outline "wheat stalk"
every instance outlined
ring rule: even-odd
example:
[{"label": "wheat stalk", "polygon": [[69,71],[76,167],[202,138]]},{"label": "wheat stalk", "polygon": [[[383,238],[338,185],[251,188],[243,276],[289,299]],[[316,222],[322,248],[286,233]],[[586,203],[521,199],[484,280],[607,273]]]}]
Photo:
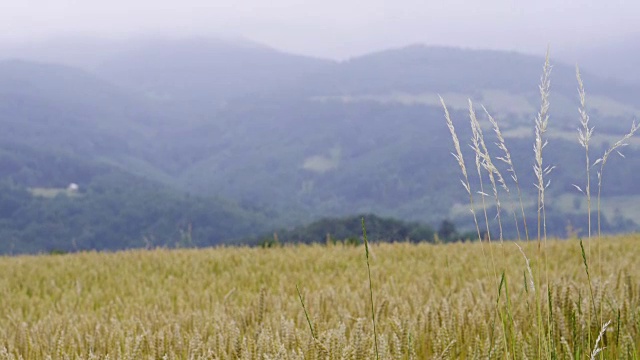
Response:
[{"label": "wheat stalk", "polygon": [[590,358],[591,360],[595,360],[596,356],[605,349],[604,348],[604,347],[600,348],[599,345],[600,341],[601,341],[603,336],[606,331],[607,327],[610,325],[611,321],[612,320],[608,320],[602,327],[596,340],[596,342],[593,350],[591,353]]}]

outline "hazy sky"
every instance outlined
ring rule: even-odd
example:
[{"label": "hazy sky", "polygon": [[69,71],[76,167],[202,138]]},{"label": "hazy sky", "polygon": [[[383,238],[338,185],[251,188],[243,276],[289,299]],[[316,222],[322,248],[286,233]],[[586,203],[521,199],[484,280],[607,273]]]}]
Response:
[{"label": "hazy sky", "polygon": [[0,42],[13,42],[77,34],[119,38],[152,34],[179,36],[203,35],[207,36],[244,37],[281,49],[304,54],[338,58],[343,58],[379,49],[416,43],[522,50],[542,54],[549,42],[556,49],[601,42],[640,32],[640,1],[607,0],[589,0],[577,1],[549,0],[513,1],[501,0],[422,0],[368,0],[364,1],[344,0],[301,1],[295,0],[7,0],[0,0]]}]

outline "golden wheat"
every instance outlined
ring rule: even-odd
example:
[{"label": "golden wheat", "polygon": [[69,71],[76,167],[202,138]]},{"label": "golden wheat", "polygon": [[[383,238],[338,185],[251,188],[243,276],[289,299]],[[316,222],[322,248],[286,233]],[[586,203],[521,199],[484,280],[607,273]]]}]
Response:
[{"label": "golden wheat", "polygon": [[[372,359],[375,353],[364,249],[340,245],[326,247],[315,245],[271,249],[225,248],[198,250],[140,250],[117,253],[83,253],[60,256],[28,256],[0,258],[0,359]],[[492,277],[486,277],[480,243],[437,245],[393,244],[371,244],[371,274],[374,285],[380,356],[386,359],[462,358],[535,358],[539,331],[535,315],[536,298],[530,287],[530,273],[519,249],[508,242],[503,263],[507,273],[512,325],[502,327],[495,307],[498,291]],[[637,358],[640,341],[639,325],[640,303],[640,273],[638,236],[602,240],[603,278],[592,278],[597,306],[602,302],[606,319],[613,319],[597,344],[606,358]],[[553,341],[558,358],[586,358],[595,350],[588,347],[587,333],[596,339],[602,329],[587,327],[586,314],[590,305],[587,282],[577,240],[548,242],[551,305],[554,316]],[[295,284],[299,285],[317,338],[312,336]],[[535,252],[535,242],[519,244],[525,253]],[[503,330],[516,341],[505,349]],[[531,261],[530,268],[542,265]],[[506,301],[503,290],[501,304]]]}]

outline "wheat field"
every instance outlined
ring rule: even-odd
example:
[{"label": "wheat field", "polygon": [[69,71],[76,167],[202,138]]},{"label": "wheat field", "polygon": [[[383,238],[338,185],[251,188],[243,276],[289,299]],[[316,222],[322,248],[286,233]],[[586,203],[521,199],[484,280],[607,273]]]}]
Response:
[{"label": "wheat field", "polygon": [[[0,359],[375,359],[375,348],[364,247],[303,245],[274,248],[220,248],[193,250],[137,250],[115,253],[84,253],[0,258]],[[512,243],[461,243],[441,245],[400,243],[371,245],[370,264],[380,359],[536,358],[587,359],[596,346],[604,349],[597,355],[609,359],[637,359],[640,342],[640,249],[636,235],[600,239],[602,262],[593,261],[590,269],[594,306],[590,313],[589,283],[578,240],[553,240],[539,250],[537,242],[521,243],[523,253]],[[543,284],[532,284],[523,251],[530,260],[531,272],[549,277],[552,318],[543,321],[541,330],[536,321],[535,297],[549,294]],[[611,322],[596,345],[596,338],[603,324],[599,320]],[[537,267],[547,249],[547,270]],[[302,302],[309,314],[308,323]]]}]

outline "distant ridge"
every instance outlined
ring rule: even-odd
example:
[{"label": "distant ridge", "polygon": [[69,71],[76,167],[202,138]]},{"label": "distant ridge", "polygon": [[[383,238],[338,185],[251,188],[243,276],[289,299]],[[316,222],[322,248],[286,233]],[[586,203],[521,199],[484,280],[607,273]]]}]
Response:
[{"label": "distant ridge", "polygon": [[[469,214],[457,181],[458,171],[450,156],[451,142],[437,95],[444,96],[464,143],[469,139],[467,99],[487,107],[500,123],[518,168],[522,183],[532,184],[530,161],[533,119],[539,106],[538,82],[544,58],[510,52],[462,49],[416,45],[387,50],[339,62],[292,55],[253,43],[240,44],[208,39],[163,39],[137,46],[124,47],[101,58],[94,70],[22,60],[0,61],[0,180],[18,188],[16,194],[29,194],[27,187],[46,192],[79,179],[81,188],[90,187],[95,180],[107,194],[119,179],[102,179],[111,171],[160,190],[149,195],[166,199],[187,198],[182,204],[198,207],[194,214],[206,213],[210,198],[220,198],[239,209],[243,221],[229,223],[234,240],[251,236],[269,226],[286,228],[326,217],[367,213],[433,225],[449,218],[465,232]],[[548,162],[555,165],[551,198],[559,200],[549,208],[549,232],[562,235],[568,218],[576,229],[581,227],[586,205],[570,184],[580,184],[583,160],[576,136],[578,102],[574,67],[556,62],[553,57]],[[594,157],[628,130],[632,120],[640,115],[639,88],[584,73],[589,113],[596,128],[592,146]],[[623,168],[613,160],[607,172],[606,231],[632,229],[640,213],[618,211],[623,204],[640,201],[640,192],[629,174],[640,170],[639,141],[634,138],[625,150],[626,159]],[[131,204],[131,216],[149,209],[136,202]],[[25,218],[24,231],[37,217]]]}]

